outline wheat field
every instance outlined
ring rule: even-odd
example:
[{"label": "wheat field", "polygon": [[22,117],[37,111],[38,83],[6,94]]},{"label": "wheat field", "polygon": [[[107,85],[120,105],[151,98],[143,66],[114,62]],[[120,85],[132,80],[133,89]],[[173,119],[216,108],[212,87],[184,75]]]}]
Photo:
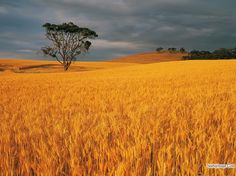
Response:
[{"label": "wheat field", "polygon": [[236,175],[236,169],[208,169],[206,164],[211,163],[230,164],[236,164],[236,61],[231,59],[226,61],[185,61],[139,65],[131,65],[123,67],[82,72],[54,73],[0,73],[0,175],[72,175],[85,176],[89,175],[98,176],[185,176],[191,175],[230,176]]}]

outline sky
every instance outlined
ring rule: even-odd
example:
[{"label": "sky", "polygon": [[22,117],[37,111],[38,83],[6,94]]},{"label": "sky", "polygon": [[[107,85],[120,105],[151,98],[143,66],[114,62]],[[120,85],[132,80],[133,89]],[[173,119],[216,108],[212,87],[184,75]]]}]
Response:
[{"label": "sky", "polygon": [[81,27],[87,27],[95,31],[99,36],[97,39],[92,41],[92,47],[87,55],[79,57],[78,60],[104,60],[123,56],[131,54],[153,51],[158,47],[168,48],[173,47],[179,48],[183,47],[189,50],[195,49],[204,50],[212,50],[223,47],[228,48],[232,48],[236,47],[236,0],[134,0],[0,0],[0,58],[39,59],[51,59],[42,55],[39,51],[41,47],[46,46],[48,42],[45,37],[45,32],[42,26],[46,22],[58,24],[70,21]]}]

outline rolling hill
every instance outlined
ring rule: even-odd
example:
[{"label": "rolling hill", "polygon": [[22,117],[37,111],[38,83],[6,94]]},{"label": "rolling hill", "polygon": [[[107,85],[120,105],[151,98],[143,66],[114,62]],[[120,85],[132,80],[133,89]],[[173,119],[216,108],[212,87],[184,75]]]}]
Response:
[{"label": "rolling hill", "polygon": [[[0,59],[0,74],[1,72],[5,72],[12,73],[10,72],[21,73],[47,73],[64,72],[62,65],[56,61],[33,60],[27,60],[7,59]],[[128,63],[114,63],[106,61],[100,62],[87,62],[75,61],[77,62],[73,63],[67,72],[74,72],[89,71],[102,69],[106,69],[118,67],[128,66],[134,64]]]},{"label": "rolling hill", "polygon": [[[88,71],[100,69],[105,69],[118,67],[129,66],[135,64],[144,64],[161,62],[178,61],[182,60],[182,56],[186,55],[187,54],[177,53],[161,52],[163,53],[145,53],[127,56],[125,57],[117,58],[109,60],[97,62],[91,62],[77,61],[71,65],[71,66],[68,71],[70,72],[83,71]],[[0,72],[3,71],[22,73],[25,72],[31,73],[48,72],[54,73],[52,72],[63,72],[63,68],[62,67],[57,61],[35,60],[27,60],[7,59],[0,59]]]},{"label": "rolling hill", "polygon": [[176,52],[177,53],[163,52],[159,53],[155,52],[151,52],[149,53],[137,54],[124,57],[112,59],[111,62],[131,63],[135,63],[146,64],[151,63],[162,62],[177,61],[182,60],[182,57],[186,55],[186,53],[182,53]]}]

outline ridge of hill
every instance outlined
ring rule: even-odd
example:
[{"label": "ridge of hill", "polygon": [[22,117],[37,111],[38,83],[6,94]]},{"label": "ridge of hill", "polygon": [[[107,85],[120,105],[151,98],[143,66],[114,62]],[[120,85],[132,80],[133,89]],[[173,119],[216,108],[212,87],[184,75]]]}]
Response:
[{"label": "ridge of hill", "polygon": [[123,57],[119,58],[112,59],[111,62],[118,62],[133,63],[146,64],[151,63],[162,62],[177,61],[182,60],[182,57],[187,55],[186,53],[174,52],[175,53],[167,52],[159,52],[161,53],[155,52],[150,52],[148,53],[136,54]]}]

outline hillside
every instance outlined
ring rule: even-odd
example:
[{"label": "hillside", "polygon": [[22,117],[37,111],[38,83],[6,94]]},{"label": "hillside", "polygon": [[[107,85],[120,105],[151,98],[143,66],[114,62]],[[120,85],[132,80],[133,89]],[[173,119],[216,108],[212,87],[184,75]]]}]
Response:
[{"label": "hillside", "polygon": [[155,52],[151,53],[149,53],[137,54],[124,57],[120,58],[116,58],[111,60],[113,62],[130,63],[136,63],[145,64],[152,63],[161,62],[178,61],[183,59],[181,58],[187,54],[185,54],[177,52],[176,53],[164,52],[159,53]]},{"label": "hillside", "polygon": [[[236,60],[229,60],[225,61],[198,61],[166,62],[150,64],[137,64],[106,69],[99,69],[86,72],[50,73],[24,73],[0,74],[0,112],[1,116],[0,131],[0,169],[2,175],[118,175],[171,175],[223,175],[236,175],[236,169],[210,169],[206,167],[207,163],[236,163],[236,127],[236,95]],[[99,63],[89,63],[93,66]]]},{"label": "hillside", "polygon": [[[27,60],[7,59],[0,59],[0,74],[1,72],[5,72],[12,73],[10,72],[19,73],[47,73],[64,72],[62,65],[56,61],[35,60]],[[77,62],[73,63],[67,72],[74,72],[89,71],[96,70],[113,68],[118,67],[128,66],[134,64],[126,63],[122,63],[102,62],[87,62],[75,61]]]},{"label": "hillside", "polygon": [[[132,55],[128,56],[100,62],[92,61],[94,62],[76,61],[74,64],[73,62],[71,66],[67,72],[89,71],[93,70],[113,68],[133,65],[134,64],[143,64],[160,62],[177,61],[182,60],[182,56],[186,54],[179,53],[175,53],[163,52],[161,53],[147,53]],[[35,60],[27,60],[7,59],[0,59],[0,72],[3,71],[13,72],[20,73],[26,72],[31,73],[40,73],[42,72],[47,73],[62,72],[64,71],[61,65],[57,61]]]}]

